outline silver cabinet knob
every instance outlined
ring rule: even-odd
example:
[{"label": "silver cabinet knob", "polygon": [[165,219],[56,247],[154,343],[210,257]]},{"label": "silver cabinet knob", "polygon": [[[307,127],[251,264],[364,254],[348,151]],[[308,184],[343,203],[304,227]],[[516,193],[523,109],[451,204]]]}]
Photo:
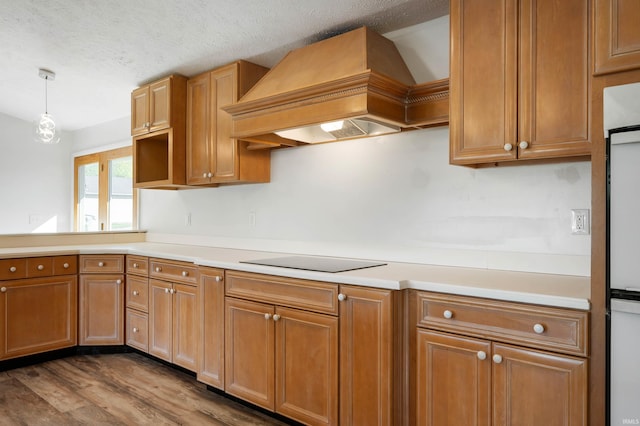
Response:
[{"label": "silver cabinet knob", "polygon": [[44,265],[41,265],[41,264],[37,266],[37,269],[40,271],[44,270]]},{"label": "silver cabinet knob", "polygon": [[527,141],[521,141],[519,144],[519,148],[523,150],[528,148],[529,144]]},{"label": "silver cabinet knob", "polygon": [[210,178],[214,175],[210,172],[208,172],[207,175],[208,178]]},{"label": "silver cabinet knob", "polygon": [[188,271],[182,271],[182,275],[183,277],[187,277],[189,275]]},{"label": "silver cabinet knob", "polygon": [[280,315],[276,314],[274,315],[273,316],[273,320],[276,321],[280,321],[278,320],[282,317]]},{"label": "silver cabinet knob", "polygon": [[5,287],[1,287],[0,290],[0,292],[5,293],[7,290],[7,288]]},{"label": "silver cabinet knob", "polygon": [[162,271],[161,267],[156,267],[155,269],[155,273],[156,272],[158,273]]},{"label": "silver cabinet knob", "polygon": [[140,293],[136,290],[133,290],[132,294],[134,295],[132,296],[138,296],[139,294]]},{"label": "silver cabinet knob", "polygon": [[443,313],[443,317],[447,319],[451,319],[453,316],[453,312],[449,310],[445,310]]},{"label": "silver cabinet knob", "polygon": [[270,315],[272,314],[266,313],[265,312],[264,317],[267,320],[271,319],[272,316]]},{"label": "silver cabinet knob", "polygon": [[170,293],[170,290],[167,288],[165,288],[164,291],[166,293]]},{"label": "silver cabinet knob", "polygon": [[169,292],[170,294],[174,294],[177,293],[177,290],[173,289],[170,289]]},{"label": "silver cabinet knob", "polygon": [[513,145],[509,143],[505,143],[503,147],[505,151],[510,152],[508,151],[512,151],[513,147]]},{"label": "silver cabinet knob", "polygon": [[135,269],[139,268],[139,267],[138,263],[133,263],[133,268],[137,268]]},{"label": "silver cabinet knob", "polygon": [[68,269],[70,266],[70,264],[68,263],[64,263],[63,266],[64,269]]},{"label": "silver cabinet knob", "polygon": [[339,301],[343,301],[347,299],[347,296],[344,294],[340,293],[339,295],[338,293],[338,297],[337,295]]},{"label": "silver cabinet knob", "polygon": [[103,267],[104,265],[104,261],[103,263],[102,261],[98,263],[99,268],[100,267]]},{"label": "silver cabinet knob", "polygon": [[11,266],[9,269],[9,271],[13,273],[17,271],[17,268],[15,266]]},{"label": "silver cabinet knob", "polygon": [[477,358],[480,360],[485,360],[487,356],[486,352],[482,351],[478,351],[477,354]]},{"label": "silver cabinet knob", "polygon": [[501,355],[495,354],[494,354],[492,358],[494,363],[498,364],[502,363],[503,359]]},{"label": "silver cabinet knob", "polygon": [[207,174],[205,171],[203,174],[203,178],[207,178]]},{"label": "silver cabinet knob", "polygon": [[135,333],[138,333],[139,331],[140,330],[136,327],[133,327],[132,331]]},{"label": "silver cabinet knob", "polygon": [[536,323],[533,327],[534,332],[537,334],[541,334],[545,332],[545,328],[542,324]]},{"label": "silver cabinet knob", "polygon": [[117,279],[116,282],[116,284],[120,285],[122,282],[122,280],[121,279]]},{"label": "silver cabinet knob", "polygon": [[223,277],[221,276],[216,276],[215,279],[216,282],[221,282],[223,281]]}]

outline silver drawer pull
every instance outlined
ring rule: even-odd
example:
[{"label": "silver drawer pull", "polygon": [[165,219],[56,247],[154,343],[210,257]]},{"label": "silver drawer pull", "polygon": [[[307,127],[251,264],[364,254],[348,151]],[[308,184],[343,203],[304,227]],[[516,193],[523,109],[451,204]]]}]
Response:
[{"label": "silver drawer pull", "polygon": [[443,317],[447,319],[451,319],[453,316],[453,312],[449,310],[445,310],[443,313]]},{"label": "silver drawer pull", "polygon": [[541,334],[545,332],[545,328],[542,324],[536,323],[533,327],[533,331],[537,334]]},{"label": "silver drawer pull", "polygon": [[135,333],[138,333],[139,331],[140,330],[136,327],[133,327],[132,331]]},{"label": "silver drawer pull", "polygon": [[488,357],[487,356],[486,352],[482,351],[478,351],[477,354],[477,358],[480,360],[484,360]]},{"label": "silver drawer pull", "polygon": [[5,293],[7,290],[7,288],[5,287],[1,287],[0,290],[0,292]]},{"label": "silver drawer pull", "polygon": [[155,270],[158,274],[160,272],[162,271],[161,267],[156,267]]},{"label": "silver drawer pull", "polygon": [[136,290],[135,290],[132,292],[133,296],[138,296],[139,294],[140,293]]},{"label": "silver drawer pull", "polygon": [[221,276],[216,276],[215,279],[216,282],[221,282],[223,281],[223,277]]},{"label": "silver drawer pull", "polygon": [[189,275],[188,271],[182,271],[182,275],[183,277],[187,277]]},{"label": "silver drawer pull", "polygon": [[138,263],[133,263],[132,267],[137,269],[139,267]]},{"label": "silver drawer pull", "polygon": [[121,279],[117,279],[116,281],[116,285],[117,283],[118,285],[122,283],[122,280]]},{"label": "silver drawer pull", "polygon": [[37,266],[37,269],[40,271],[44,270],[44,265],[41,265],[41,264]]},{"label": "silver drawer pull", "polygon": [[9,271],[13,273],[17,271],[17,268],[15,266],[11,266],[9,269]]},{"label": "silver drawer pull", "polygon": [[498,364],[502,363],[503,359],[501,355],[496,354],[492,356],[494,357],[492,358],[494,363]]},{"label": "silver drawer pull", "polygon": [[68,269],[70,266],[70,264],[68,263],[64,263],[63,266],[64,269]]},{"label": "silver drawer pull", "polygon": [[343,301],[347,299],[347,296],[345,294],[339,293],[337,297],[339,301]]},{"label": "silver drawer pull", "polygon": [[104,267],[104,261],[103,263],[102,261],[98,263],[99,268],[100,267]]}]

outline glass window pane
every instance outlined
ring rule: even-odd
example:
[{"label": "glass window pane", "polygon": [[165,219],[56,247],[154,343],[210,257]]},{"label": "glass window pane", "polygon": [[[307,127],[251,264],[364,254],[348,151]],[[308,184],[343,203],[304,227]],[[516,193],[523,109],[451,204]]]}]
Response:
[{"label": "glass window pane", "polygon": [[109,183],[108,206],[108,230],[118,231],[119,230],[133,230],[133,201],[132,156],[128,156],[115,159],[109,161]]},{"label": "glass window pane", "polygon": [[98,162],[82,165],[78,167],[78,231],[99,231],[99,225],[98,185]]}]

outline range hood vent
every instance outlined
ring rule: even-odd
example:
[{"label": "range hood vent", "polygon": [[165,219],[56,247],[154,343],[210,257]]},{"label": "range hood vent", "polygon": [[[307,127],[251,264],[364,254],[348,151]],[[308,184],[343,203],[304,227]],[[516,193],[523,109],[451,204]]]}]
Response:
[{"label": "range hood vent", "polygon": [[[222,108],[230,113],[233,119],[233,137],[264,145],[294,145],[291,140],[307,143],[324,142],[398,132],[408,126],[406,115],[408,94],[415,81],[393,42],[365,27],[361,28],[291,51],[236,103]],[[327,131],[320,128],[320,124],[331,124],[342,121],[341,127]]]}]

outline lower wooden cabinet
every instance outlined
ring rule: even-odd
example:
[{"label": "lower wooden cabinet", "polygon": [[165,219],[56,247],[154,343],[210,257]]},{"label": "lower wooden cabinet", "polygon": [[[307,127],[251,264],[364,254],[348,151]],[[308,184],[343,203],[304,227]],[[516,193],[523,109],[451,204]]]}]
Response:
[{"label": "lower wooden cabinet", "polygon": [[211,268],[201,267],[199,271],[200,281],[199,291],[200,325],[200,348],[199,365],[197,373],[197,380],[222,390],[224,389],[224,336],[225,329],[224,320],[225,316],[224,299],[224,271]]},{"label": "lower wooden cabinet", "polygon": [[225,364],[226,392],[255,404],[306,424],[321,425],[338,423],[338,318],[333,316],[226,297],[226,333]]},{"label": "lower wooden cabinet", "polygon": [[76,275],[70,275],[7,281],[0,281],[0,359],[7,359],[75,346],[77,342],[77,299],[78,291]]},{"label": "lower wooden cabinet", "polygon": [[199,328],[197,294],[197,287],[189,285],[164,281],[149,278],[149,354],[173,363],[192,371],[197,371],[197,363]]}]

